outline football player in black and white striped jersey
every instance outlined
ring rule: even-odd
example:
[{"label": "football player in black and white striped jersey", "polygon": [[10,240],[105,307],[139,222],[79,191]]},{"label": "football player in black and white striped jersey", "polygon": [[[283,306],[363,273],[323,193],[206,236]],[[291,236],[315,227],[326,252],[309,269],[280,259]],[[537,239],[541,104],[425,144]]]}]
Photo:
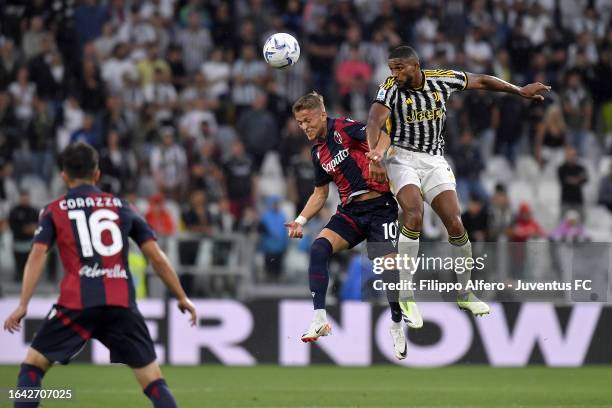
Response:
[{"label": "football player in black and white striped jersey", "polygon": [[[370,166],[370,176],[376,180],[388,176],[391,188],[403,211],[399,250],[401,255],[417,257],[423,214],[423,199],[429,203],[444,223],[456,257],[472,258],[471,244],[461,220],[459,204],[455,189],[455,177],[444,157],[444,139],[443,134],[446,115],[446,103],[452,92],[464,90],[485,90],[515,94],[528,99],[543,100],[543,94],[551,88],[541,83],[533,83],[520,87],[492,76],[452,70],[421,70],[418,54],[411,47],[401,46],[391,51],[388,61],[391,75],[380,87],[370,110],[367,127],[367,134],[370,151],[367,156],[374,163],[382,162],[386,152],[385,164],[386,172],[378,166]],[[461,290],[458,296],[458,306],[476,315],[489,314],[489,307],[468,290]],[[422,327],[422,319],[411,293],[406,293],[404,301],[400,302],[405,319],[410,327],[417,328]],[[378,143],[379,131],[384,125],[391,138],[391,147]],[[457,278],[464,288],[470,279],[471,269],[463,273],[457,272]]]}]

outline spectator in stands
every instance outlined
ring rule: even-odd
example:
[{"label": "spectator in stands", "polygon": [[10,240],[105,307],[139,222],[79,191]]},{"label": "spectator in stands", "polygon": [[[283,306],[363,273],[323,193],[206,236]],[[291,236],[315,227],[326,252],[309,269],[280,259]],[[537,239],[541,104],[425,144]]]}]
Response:
[{"label": "spectator in stands", "polygon": [[94,124],[94,117],[92,113],[85,113],[83,117],[82,126],[71,135],[70,140],[71,144],[76,142],[83,141],[89,144],[94,147],[99,148],[101,147],[101,143],[99,131],[98,127]]},{"label": "spectator in stands", "polygon": [[183,50],[184,66],[188,73],[193,74],[201,67],[212,47],[212,42],[209,30],[203,27],[201,17],[198,12],[193,11],[188,14],[188,27],[178,32],[177,39]]},{"label": "spectator in stands", "polygon": [[561,97],[564,116],[567,122],[568,128],[569,141],[578,151],[579,155],[584,155],[587,140],[589,136],[592,125],[592,99],[590,95],[583,84],[580,73],[574,70],[569,72],[566,77],[566,87],[564,92],[562,92]]},{"label": "spectator in stands", "polygon": [[31,77],[36,86],[37,95],[42,98],[49,100],[55,108],[59,106],[64,98],[68,87],[69,79],[69,72],[66,66],[64,65],[62,56],[55,48],[52,37],[48,36],[43,39],[41,52],[38,56],[31,60],[29,65]]},{"label": "spectator in stands", "polygon": [[457,176],[457,192],[461,202],[467,203],[470,196],[475,195],[484,203],[488,202],[488,196],[482,185],[480,178],[480,174],[484,168],[484,163],[479,149],[474,142],[472,132],[467,130],[462,133],[460,144],[456,149],[453,159]]},{"label": "spectator in stands", "polygon": [[168,208],[166,207],[164,194],[160,193],[156,193],[149,197],[149,206],[145,214],[145,218],[147,222],[153,229],[156,233],[163,237],[167,237],[173,235],[176,231],[176,222]]},{"label": "spectator in stands", "polygon": [[503,237],[507,237],[511,235],[511,227],[513,220],[513,216],[506,188],[503,184],[497,184],[495,187],[495,191],[491,199],[489,210],[489,228],[488,235],[490,240],[497,241]]},{"label": "spectator in stands", "polygon": [[46,183],[50,182],[53,168],[53,138],[50,137],[54,132],[55,121],[50,107],[47,101],[36,96],[33,101],[34,114],[28,126],[27,133],[33,173]]},{"label": "spectator in stands", "polygon": [[252,103],[251,108],[242,112],[238,119],[237,128],[239,135],[243,142],[246,149],[250,154],[253,159],[254,170],[259,171],[265,156],[270,150],[278,148],[279,140],[278,124],[276,119],[267,109],[267,96],[263,93],[258,93]]},{"label": "spectator in stands", "polygon": [[43,39],[50,34],[44,30],[44,20],[42,16],[36,15],[30,19],[29,29],[24,34],[22,41],[22,47],[25,59],[30,60],[39,55],[43,51],[42,46]]},{"label": "spectator in stands", "polygon": [[187,159],[183,147],[175,141],[174,128],[167,126],[161,129],[161,143],[153,147],[151,151],[150,162],[150,170],[160,191],[174,200],[179,201],[187,180]]},{"label": "spectator in stands", "polygon": [[549,236],[552,241],[571,242],[583,242],[589,240],[584,227],[584,226],[580,221],[580,214],[574,210],[570,210],[566,212],[564,217],[560,224],[552,231]]},{"label": "spectator in stands", "polygon": [[36,85],[32,82],[30,82],[29,75],[29,71],[26,66],[22,66],[17,71],[15,82],[11,83],[8,89],[12,96],[15,104],[15,113],[17,118],[25,124],[29,121],[32,115],[32,102],[36,92]]},{"label": "spectator in stands", "polygon": [[0,89],[0,157],[5,161],[12,160],[13,150],[19,146],[20,142],[20,134],[19,123],[14,111],[14,108],[11,99],[11,95],[7,92]]},{"label": "spectator in stands", "polygon": [[511,237],[513,242],[524,242],[530,239],[545,236],[545,232],[538,222],[533,218],[531,208],[527,203],[521,203],[519,207],[518,214],[511,227]]},{"label": "spectator in stands", "polygon": [[177,94],[175,89],[171,82],[171,73],[167,70],[157,67],[154,72],[154,80],[143,87],[143,92],[144,102],[148,104],[152,112],[157,123],[162,124],[172,123],[174,111],[177,105]]},{"label": "spectator in stands", "polygon": [[133,150],[120,147],[120,136],[118,130],[112,129],[107,133],[106,146],[100,151],[100,166],[101,176],[100,183],[102,190],[120,196],[129,191],[135,190],[137,182],[137,160]]},{"label": "spectator in stands", "polygon": [[206,194],[204,190],[193,190],[190,195],[189,206],[182,212],[182,221],[187,231],[200,234],[209,235],[216,229],[215,221],[209,211]]},{"label": "spectator in stands", "polygon": [[173,44],[168,47],[167,53],[167,57],[166,57],[171,73],[172,80],[171,81],[177,92],[181,92],[183,88],[188,82],[187,72],[184,65],[183,60],[182,48],[178,45]]},{"label": "spectator in stands", "polygon": [[535,146],[535,157],[542,167],[547,161],[558,162],[560,155],[562,155],[562,149],[567,145],[567,130],[560,107],[557,105],[552,105],[547,108],[543,120],[536,125]]},{"label": "spectator in stands", "polygon": [[232,69],[232,78],[233,82],[232,95],[232,101],[235,106],[236,112],[239,118],[240,113],[251,105],[262,88],[267,69],[266,65],[261,58],[257,58],[257,53],[255,47],[247,44],[242,47],[240,58],[234,62]]},{"label": "spectator in stands", "polygon": [[106,101],[106,91],[104,83],[100,77],[99,71],[94,61],[88,59],[84,59],[82,64],[80,77],[75,90],[78,93],[80,106],[85,110],[96,114],[105,108]]},{"label": "spectator in stands", "polygon": [[22,278],[24,269],[28,256],[32,239],[36,230],[38,221],[39,210],[35,208],[31,205],[30,196],[28,190],[22,190],[19,194],[19,200],[16,206],[11,209],[9,215],[9,223],[11,231],[13,235],[13,252],[15,264],[14,282],[20,282]]},{"label": "spectator in stands", "polygon": [[269,196],[266,201],[266,208],[261,216],[259,229],[261,234],[260,241],[260,248],[264,255],[265,263],[265,270],[269,279],[273,281],[278,281],[282,272],[283,261],[285,253],[288,247],[289,241],[285,226],[287,220],[280,208],[281,198],[277,196]]},{"label": "spectator in stands", "polygon": [[230,211],[237,223],[241,218],[245,209],[252,206],[254,202],[254,190],[253,186],[255,182],[253,176],[254,168],[253,163],[249,155],[245,151],[243,143],[239,141],[235,141],[232,145],[231,157],[224,163],[223,168],[225,176],[227,191],[227,197],[229,201]]},{"label": "spectator in stands", "polygon": [[289,196],[295,205],[295,209],[303,209],[312,192],[314,181],[314,174],[312,166],[312,151],[311,146],[307,145],[302,147],[302,151],[298,154],[292,157],[290,161],[287,174],[288,176],[288,186]]},{"label": "spectator in stands", "polygon": [[470,197],[467,209],[461,216],[462,222],[471,241],[476,242],[480,241],[484,242],[488,240],[489,222],[488,214],[481,200],[476,194]]},{"label": "spectator in stands", "polygon": [[611,163],[608,172],[601,180],[599,186],[598,203],[605,206],[612,212],[612,165]]},{"label": "spectator in stands", "polygon": [[112,53],[112,57],[108,59],[102,64],[101,75],[111,93],[116,93],[122,90],[123,84],[123,78],[127,75],[134,77],[137,75],[136,67],[129,57],[129,45],[125,43],[117,43],[114,48]]},{"label": "spectator in stands", "polygon": [[583,193],[582,188],[588,180],[588,176],[586,170],[577,160],[577,150],[572,146],[566,147],[566,157],[565,161],[558,169],[558,177],[561,184],[561,214],[564,215],[568,210],[573,209],[579,212],[579,213],[584,220]]},{"label": "spectator in stands", "polygon": [[9,39],[5,39],[3,43],[0,43],[0,89],[4,89],[15,79],[21,60],[15,46],[13,41]]},{"label": "spectator in stands", "polygon": [[218,99],[229,94],[230,88],[229,81],[231,77],[231,69],[230,64],[225,61],[222,48],[217,47],[213,49],[208,59],[202,64],[201,69],[202,74],[203,74],[209,88],[209,93],[212,98]]}]

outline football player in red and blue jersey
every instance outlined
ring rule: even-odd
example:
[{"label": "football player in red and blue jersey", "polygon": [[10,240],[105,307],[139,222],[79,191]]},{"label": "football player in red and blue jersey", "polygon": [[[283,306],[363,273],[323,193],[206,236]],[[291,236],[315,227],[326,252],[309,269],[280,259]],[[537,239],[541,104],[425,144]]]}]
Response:
[{"label": "football player in red and blue jersey", "polygon": [[[309,283],[315,311],[311,325],[301,339],[305,342],[311,342],[330,334],[331,328],[326,316],[325,297],[329,280],[328,263],[334,253],[353,247],[364,240],[368,241],[368,255],[371,259],[396,255],[398,207],[387,182],[377,182],[369,177],[370,167],[379,165],[370,162],[365,153],[369,152],[364,124],[345,118],[328,118],[322,96],[314,92],[303,96],[293,105],[293,113],[298,124],[312,143],[312,159],[315,170],[315,186],[312,194],[298,217],[292,222],[287,224],[289,237],[302,238],[305,223],[322,209],[328,196],[330,182],[335,182],[342,202],[335,213],[314,241],[310,249]],[[407,344],[401,323],[402,315],[398,302],[387,293],[391,309],[392,325],[391,329],[396,357],[402,360],[407,355]]]},{"label": "football player in red and blue jersey", "polygon": [[[95,185],[100,176],[97,153],[89,144],[77,143],[67,147],[61,155],[62,175],[69,192],[45,207],[41,212],[32,247],[25,268],[19,307],[4,321],[4,329],[12,332],[20,330],[20,321],[26,316],[28,304],[45,265],[47,251],[55,242],[64,268],[59,298],[34,338],[19,372],[18,387],[40,387],[43,376],[54,362],[66,364],[77,355],[91,338],[97,339],[110,350],[111,361],[128,365],[133,371],[145,394],[152,402],[154,407],[177,407],[176,403],[162,375],[156,359],[154,345],[143,318],[136,306],[134,282],[128,267],[129,237],[138,244],[158,275],[177,299],[179,309],[190,314],[191,325],[196,325],[197,319],[195,307],[186,295],[172,266],[157,244],[155,234],[145,221],[125,201],[98,189]],[[37,407],[38,403],[15,401],[15,407]]]}]

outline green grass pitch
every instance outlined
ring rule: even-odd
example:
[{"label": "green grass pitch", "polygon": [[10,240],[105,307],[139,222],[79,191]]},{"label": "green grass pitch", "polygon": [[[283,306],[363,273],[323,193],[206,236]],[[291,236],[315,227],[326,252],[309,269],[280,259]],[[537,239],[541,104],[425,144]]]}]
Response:
[{"label": "green grass pitch", "polygon": [[[194,367],[163,367],[164,374],[181,407],[265,407],[269,408],[292,407],[424,407],[460,407],[464,408],[493,407],[612,407],[612,367],[556,368],[534,367],[524,368],[492,368],[481,366],[460,366],[430,369],[418,369],[393,366],[376,366],[364,368],[344,368],[332,366],[315,366],[304,368],[289,368],[273,366],[239,367],[225,367],[214,364]],[[46,388],[73,388],[76,400],[70,402],[46,402],[42,407],[61,408],[151,407],[150,403],[141,392],[128,368],[115,366],[97,366],[73,364],[66,367],[55,367],[46,375],[44,383]],[[6,389],[13,386],[17,372],[17,366],[0,366],[0,386],[6,396]],[[0,406],[10,406],[5,398]]]}]

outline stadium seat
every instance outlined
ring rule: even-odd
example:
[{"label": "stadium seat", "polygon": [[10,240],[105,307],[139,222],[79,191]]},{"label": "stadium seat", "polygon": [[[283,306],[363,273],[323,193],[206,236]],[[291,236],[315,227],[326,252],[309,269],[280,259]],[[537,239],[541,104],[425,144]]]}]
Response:
[{"label": "stadium seat", "polygon": [[486,165],[485,172],[485,176],[496,181],[501,182],[507,184],[512,181],[514,177],[514,173],[508,161],[505,157],[501,156],[495,156],[490,158]]},{"label": "stadium seat", "polygon": [[270,196],[274,195],[282,197],[286,197],[286,183],[284,177],[279,155],[275,152],[268,152],[263,161],[260,171],[261,174],[259,180],[259,192],[261,196]]},{"label": "stadium seat", "polygon": [[586,218],[585,223],[586,227],[589,232],[589,235],[596,236],[610,236],[612,233],[612,217],[607,207],[595,205],[596,206],[590,206],[586,208]]},{"label": "stadium seat", "polygon": [[30,195],[31,202],[34,207],[42,208],[44,206],[51,200],[48,193],[47,187],[43,180],[37,176],[32,174],[28,174],[23,177],[20,182],[20,188],[28,191]]},{"label": "stadium seat", "polygon": [[516,173],[519,179],[523,180],[532,181],[535,179],[537,179],[540,173],[539,165],[533,157],[528,155],[523,155],[518,158],[516,164]]},{"label": "stadium seat", "polygon": [[527,202],[532,208],[536,198],[534,193],[533,184],[527,181],[521,180],[515,180],[510,183],[508,187],[508,195],[510,199],[513,208],[517,208],[522,202]]},{"label": "stadium seat", "polygon": [[599,164],[598,169],[598,173],[600,178],[603,177],[609,173],[610,166],[612,163],[612,156],[603,156],[600,161]]}]

